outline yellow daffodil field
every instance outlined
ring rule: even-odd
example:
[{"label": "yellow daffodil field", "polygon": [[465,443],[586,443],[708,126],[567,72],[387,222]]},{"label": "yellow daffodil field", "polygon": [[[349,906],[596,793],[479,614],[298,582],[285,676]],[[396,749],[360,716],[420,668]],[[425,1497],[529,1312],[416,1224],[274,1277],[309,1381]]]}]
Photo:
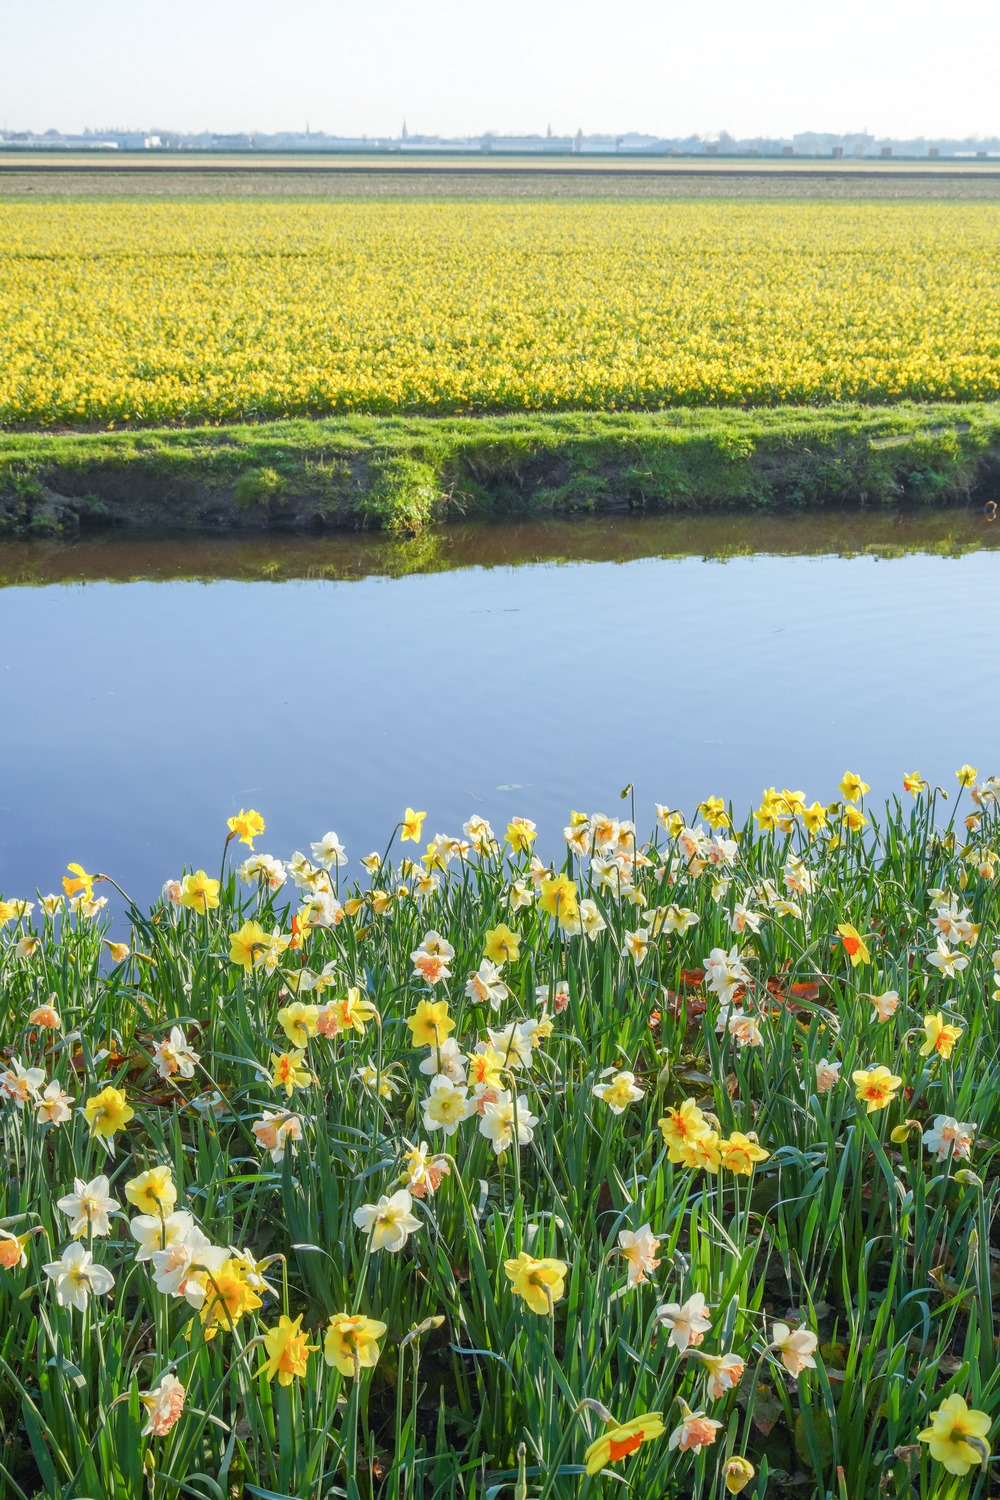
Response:
[{"label": "yellow daffodil field", "polygon": [[92,872],[74,860],[51,893],[7,893],[0,902],[0,1112],[5,1168],[0,1185],[0,1491],[6,1496],[295,1500],[554,1500],[558,1497],[988,1497],[1000,1387],[997,1333],[1000,1094],[1000,781],[965,765],[945,790],[909,771],[887,806],[873,807],[856,772],[818,795],[772,787],[742,825],[717,793],[691,809],[650,808],[645,831],[628,797],[614,812],[570,812],[561,838],[522,816],[495,830],[481,816],[431,837],[423,811],[406,807],[380,850],[362,854],[321,830],[307,852],[268,853],[264,817],[243,808],[219,831],[218,868],[170,871],[151,909],[127,898],[128,871]]},{"label": "yellow daffodil field", "polygon": [[336,413],[439,413],[745,404],[995,399],[1000,383],[1000,205],[987,201],[376,201],[8,201],[0,202],[0,319],[5,333],[0,379],[0,425],[147,424]]}]

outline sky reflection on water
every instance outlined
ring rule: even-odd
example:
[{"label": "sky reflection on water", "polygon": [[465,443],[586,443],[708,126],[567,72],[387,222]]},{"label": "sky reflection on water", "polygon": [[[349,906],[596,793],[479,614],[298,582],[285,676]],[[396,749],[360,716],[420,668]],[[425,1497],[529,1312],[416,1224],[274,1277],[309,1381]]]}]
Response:
[{"label": "sky reflection on water", "polygon": [[[619,790],[634,781],[641,832],[651,825],[654,800],[689,809],[709,791],[733,798],[741,813],[766,785],[790,785],[827,801],[846,766],[861,772],[880,796],[898,789],[905,769],[954,786],[954,768],[968,759],[985,773],[1000,770],[1000,696],[997,691],[1000,555],[984,549],[961,556],[745,556],[720,564],[700,556],[470,567],[392,579],[99,583],[0,588],[0,756],[0,890],[18,894],[54,889],[68,859],[111,873],[138,898],[149,899],[182,865],[218,867],[227,816],[242,805],[259,808],[269,825],[258,847],[283,857],[334,828],[356,858],[385,842],[407,803],[428,810],[427,832],[456,832],[473,811],[501,826],[515,813],[537,820],[543,848],[554,853],[571,807],[622,813]],[[502,557],[510,539],[495,530],[485,556]],[[618,522],[618,538],[641,552],[632,522]]]}]

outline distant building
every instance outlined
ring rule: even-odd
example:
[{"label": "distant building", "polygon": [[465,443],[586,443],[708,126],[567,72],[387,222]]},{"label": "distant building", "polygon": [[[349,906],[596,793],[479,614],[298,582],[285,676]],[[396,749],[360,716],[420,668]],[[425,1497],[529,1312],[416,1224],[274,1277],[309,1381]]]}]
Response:
[{"label": "distant building", "polygon": [[550,135],[543,136],[534,135],[530,136],[490,136],[490,150],[500,153],[534,154],[558,152],[567,152],[578,149],[571,137],[557,137]]}]

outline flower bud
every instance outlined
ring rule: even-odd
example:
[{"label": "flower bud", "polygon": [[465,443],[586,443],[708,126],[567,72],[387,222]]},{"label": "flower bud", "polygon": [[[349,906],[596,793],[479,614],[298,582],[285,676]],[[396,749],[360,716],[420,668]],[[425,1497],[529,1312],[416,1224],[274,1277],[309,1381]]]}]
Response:
[{"label": "flower bud", "polygon": [[595,1413],[606,1423],[614,1423],[615,1419],[613,1415],[607,1407],[595,1399],[591,1398],[582,1398],[578,1405],[577,1410],[589,1410]]},{"label": "flower bud", "polygon": [[734,1495],[741,1493],[751,1483],[755,1476],[754,1466],[745,1458],[740,1456],[733,1456],[723,1465],[722,1472],[727,1492]]}]

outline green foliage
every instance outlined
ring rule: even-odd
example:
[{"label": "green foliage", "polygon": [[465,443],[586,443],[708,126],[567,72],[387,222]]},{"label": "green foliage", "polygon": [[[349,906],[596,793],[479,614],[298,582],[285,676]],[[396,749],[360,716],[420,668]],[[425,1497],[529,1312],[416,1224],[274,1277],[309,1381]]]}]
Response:
[{"label": "green foliage", "polygon": [[272,467],[265,467],[249,470],[238,477],[233,488],[234,503],[238,509],[268,508],[275,499],[280,499],[287,489],[287,480]]},{"label": "green foliage", "polygon": [[316,524],[414,533],[433,519],[635,509],[686,512],[967,503],[995,498],[1000,431],[1000,406],[984,404],[970,408],[935,406],[771,408],[748,411],[708,408],[658,412],[574,413],[475,418],[349,417],[205,428],[152,429],[82,434],[0,433],[0,523],[8,532],[29,531],[35,514],[48,510],[63,527],[87,520],[85,496],[101,504],[108,522],[164,524]]},{"label": "green foliage", "polygon": [[373,481],[358,506],[361,523],[395,534],[417,533],[440,511],[442,497],[437,477],[430,465],[405,455],[376,459],[372,465]]}]

